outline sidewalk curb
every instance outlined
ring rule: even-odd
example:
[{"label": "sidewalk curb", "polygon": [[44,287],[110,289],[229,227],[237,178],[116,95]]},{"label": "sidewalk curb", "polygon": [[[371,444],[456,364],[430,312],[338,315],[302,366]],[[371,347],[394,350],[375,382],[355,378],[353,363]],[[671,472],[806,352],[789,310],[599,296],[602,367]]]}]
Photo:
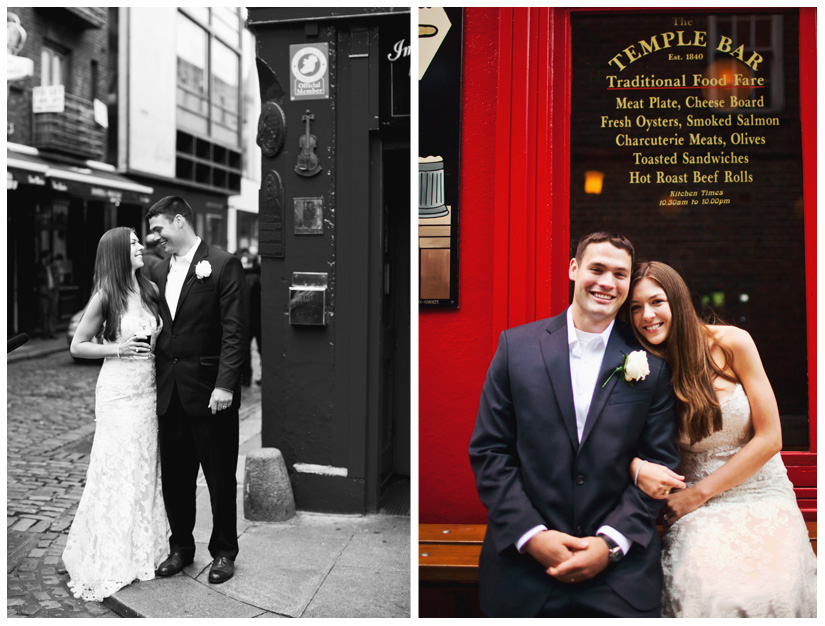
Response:
[{"label": "sidewalk curb", "polygon": [[7,354],[7,363],[11,363],[24,360],[43,357],[59,353],[64,351],[68,352],[68,346],[62,347],[54,347],[42,348],[32,351],[14,352]]},{"label": "sidewalk curb", "polygon": [[128,606],[124,603],[116,598],[112,595],[103,600],[102,604],[120,617],[125,618],[146,618],[146,616]]}]

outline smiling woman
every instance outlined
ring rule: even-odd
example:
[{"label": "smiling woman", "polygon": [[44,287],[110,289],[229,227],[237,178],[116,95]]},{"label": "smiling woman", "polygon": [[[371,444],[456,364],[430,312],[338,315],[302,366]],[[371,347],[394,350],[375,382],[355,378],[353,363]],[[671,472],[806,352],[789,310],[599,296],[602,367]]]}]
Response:
[{"label": "smiling woman", "polygon": [[[666,499],[663,518],[668,529],[663,542],[662,563],[665,575],[663,617],[806,617],[816,615],[816,566],[805,525],[780,456],[781,434],[778,407],[753,339],[746,331],[735,327],[703,324],[695,313],[686,284],[674,270],[661,262],[643,263],[632,278],[631,309],[635,333],[646,348],[669,362],[677,405],[681,477],[659,465],[634,459],[629,469],[638,487],[653,498]],[[761,541],[744,546],[738,540],[742,533],[758,529]]]},{"label": "smiling woman", "polygon": [[654,345],[661,344],[669,334],[672,313],[666,295],[661,285],[649,278],[644,278],[635,285],[630,302],[630,310],[633,324],[644,336],[647,341]]},{"label": "smiling woman", "polygon": [[[120,227],[106,232],[100,240],[95,263],[95,289],[75,332],[70,349],[72,356],[80,358],[104,358],[96,387],[95,410],[95,435],[86,484],[66,544],[63,559],[70,578],[69,587],[77,597],[87,601],[101,601],[132,581],[153,579],[155,569],[165,553],[168,526],[161,498],[158,464],[157,423],[154,348],[160,325],[157,288],[141,273],[143,247],[132,229]],[[94,339],[100,333],[103,342]]]}]

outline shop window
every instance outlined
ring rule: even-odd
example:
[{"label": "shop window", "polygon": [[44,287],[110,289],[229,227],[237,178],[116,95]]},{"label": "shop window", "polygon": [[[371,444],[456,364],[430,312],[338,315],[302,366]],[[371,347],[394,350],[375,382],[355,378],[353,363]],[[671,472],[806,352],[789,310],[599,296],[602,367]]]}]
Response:
[{"label": "shop window", "polygon": [[[798,11],[751,14],[682,12],[677,13],[575,13],[571,15],[572,63],[570,142],[570,241],[594,230],[612,230],[624,233],[633,241],[639,260],[661,260],[679,271],[693,293],[697,310],[747,330],[755,340],[779,404],[785,451],[809,451],[808,327],[806,294],[802,143],[800,116],[799,27]],[[601,186],[584,188],[598,174]]]},{"label": "shop window", "polygon": [[225,244],[222,243],[226,240],[224,229],[224,220],[223,215],[208,213],[204,215],[205,228],[204,231],[205,235],[204,238],[209,245],[215,245],[221,247]]},{"label": "shop window", "polygon": [[[783,15],[758,14],[760,15],[724,15],[708,16],[708,40],[716,42],[723,36],[744,46],[748,50],[759,54],[761,58],[759,73],[766,80],[767,88],[755,86],[747,94],[757,97],[764,93],[765,97],[765,110],[780,111],[784,105],[784,81],[782,76],[784,49],[782,44],[783,36]],[[713,60],[727,60],[731,56],[721,50],[713,49]]]},{"label": "shop window", "polygon": [[237,233],[237,249],[249,249],[253,254],[257,254],[258,246],[258,217],[257,213],[248,212],[240,210],[236,213],[237,219],[236,223]]}]

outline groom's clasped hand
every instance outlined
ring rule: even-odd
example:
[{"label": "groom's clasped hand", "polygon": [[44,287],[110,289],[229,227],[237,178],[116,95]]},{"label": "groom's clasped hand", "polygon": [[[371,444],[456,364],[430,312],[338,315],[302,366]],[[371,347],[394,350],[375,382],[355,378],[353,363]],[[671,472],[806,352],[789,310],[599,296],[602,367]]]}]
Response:
[{"label": "groom's clasped hand", "polygon": [[597,576],[608,564],[608,554],[607,547],[603,540],[597,537],[580,538],[561,532],[553,530],[549,530],[540,533],[532,538],[528,543],[525,551],[547,568],[547,574],[562,582],[567,583],[583,582]]}]

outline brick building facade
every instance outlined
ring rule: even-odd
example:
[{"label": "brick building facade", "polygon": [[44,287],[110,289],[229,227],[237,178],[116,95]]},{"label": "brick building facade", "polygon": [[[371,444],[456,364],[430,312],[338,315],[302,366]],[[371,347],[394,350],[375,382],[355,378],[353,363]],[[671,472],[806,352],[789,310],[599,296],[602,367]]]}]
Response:
[{"label": "brick building facade", "polygon": [[53,295],[58,327],[83,307],[90,294],[95,252],[99,237],[108,229],[121,224],[139,229],[152,188],[119,175],[112,164],[106,162],[109,131],[107,102],[112,88],[109,70],[109,11],[105,8],[43,8],[9,7],[9,13],[17,16],[27,38],[18,55],[32,60],[34,74],[8,83],[7,166],[8,229],[10,233],[8,255],[7,333],[42,331],[42,264],[51,263],[57,292]]}]

